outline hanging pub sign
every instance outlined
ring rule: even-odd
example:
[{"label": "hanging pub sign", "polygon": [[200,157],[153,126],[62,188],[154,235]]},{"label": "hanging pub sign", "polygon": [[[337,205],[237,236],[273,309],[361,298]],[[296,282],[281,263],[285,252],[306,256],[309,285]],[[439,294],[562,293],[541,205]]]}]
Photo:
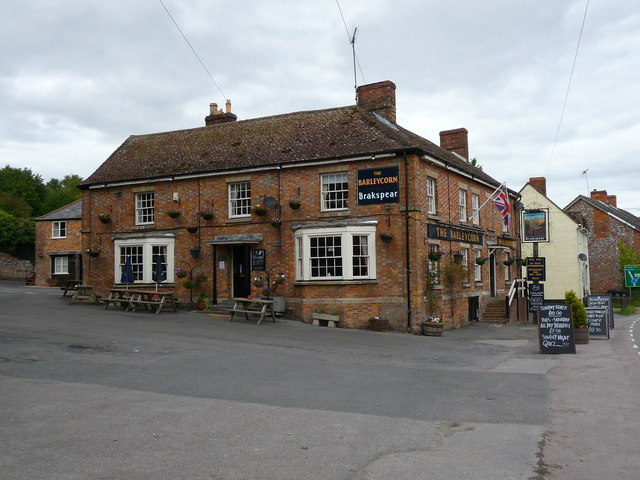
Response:
[{"label": "hanging pub sign", "polygon": [[466,243],[482,245],[484,242],[484,234],[475,230],[468,229],[439,224],[428,224],[428,237],[434,239],[448,240]]},{"label": "hanging pub sign", "polygon": [[548,210],[525,210],[523,213],[523,222],[522,220],[523,229],[522,242],[545,242],[549,241],[549,237],[548,233],[549,229],[548,220]]},{"label": "hanging pub sign", "polygon": [[399,203],[399,167],[396,166],[358,170],[357,179],[357,201],[358,205],[393,203]]}]

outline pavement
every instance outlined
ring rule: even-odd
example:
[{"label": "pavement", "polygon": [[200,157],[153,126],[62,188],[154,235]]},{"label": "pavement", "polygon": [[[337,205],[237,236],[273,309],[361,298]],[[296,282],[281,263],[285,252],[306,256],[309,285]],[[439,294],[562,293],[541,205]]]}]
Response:
[{"label": "pavement", "polygon": [[637,479],[640,466],[637,453],[640,428],[635,415],[640,363],[634,330],[640,317],[618,317],[610,340],[592,340],[589,345],[578,345],[576,355],[539,355],[535,327],[529,324],[501,326],[478,324],[446,332],[442,338],[319,327],[285,319],[260,324],[185,311],[174,313],[125,312],[87,304],[69,304],[56,289],[31,287],[0,280],[0,444],[0,478],[12,480],[35,479],[208,479],[225,480],[306,479],[383,480],[394,479]]}]

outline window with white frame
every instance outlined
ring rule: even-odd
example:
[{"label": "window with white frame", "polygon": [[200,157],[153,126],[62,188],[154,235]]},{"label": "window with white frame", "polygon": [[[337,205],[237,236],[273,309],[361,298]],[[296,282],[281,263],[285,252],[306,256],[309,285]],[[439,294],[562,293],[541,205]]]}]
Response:
[{"label": "window with white frame", "polygon": [[482,280],[482,265],[475,263],[475,259],[481,258],[482,254],[482,250],[480,249],[474,249],[474,281],[477,282],[481,282]]},{"label": "window with white frame", "polygon": [[251,186],[249,181],[244,181],[240,182],[228,183],[228,203],[229,218],[248,217],[251,215]]},{"label": "window with white frame", "polygon": [[427,177],[426,187],[427,195],[427,213],[435,215],[436,213],[436,179],[429,177]]},{"label": "window with white frame", "polygon": [[375,226],[348,226],[326,229],[302,229],[296,232],[296,280],[349,280],[376,279],[375,246]]},{"label": "window with white frame", "polygon": [[348,176],[346,172],[341,172],[337,173],[321,174],[321,201],[322,211],[346,210],[348,207]]},{"label": "window with white frame", "polygon": [[[439,285],[439,276],[438,261],[429,258],[428,262],[429,276],[429,280],[431,285]],[[439,257],[441,253],[439,245],[435,244],[428,244],[428,250],[429,254],[433,254]]]},{"label": "window with white frame", "polygon": [[66,256],[57,256],[52,260],[54,260],[53,265],[53,274],[59,275],[64,274],[69,274],[69,258]]},{"label": "window with white frame", "polygon": [[459,221],[462,222],[467,222],[467,205],[466,201],[467,191],[464,189],[460,188],[459,191]]},{"label": "window with white frame", "polygon": [[479,225],[479,217],[479,194],[473,193],[472,194],[472,221],[474,225]]},{"label": "window with white frame", "polygon": [[53,222],[52,223],[52,238],[66,238],[67,234],[67,225],[66,221],[55,221]]},{"label": "window with white frame", "polygon": [[135,194],[135,211],[136,225],[149,225],[154,224],[155,210],[155,197],[154,192],[141,192]]},{"label": "window with white frame", "polygon": [[509,263],[511,263],[510,260],[510,255],[507,251],[507,253],[505,253],[504,270],[504,275],[505,281],[509,281],[510,279],[510,268]]},{"label": "window with white frame", "polygon": [[467,275],[466,276],[468,280],[469,268],[469,248],[465,247],[461,247],[460,250],[461,255],[462,253],[462,266]]},{"label": "window with white frame", "polygon": [[128,258],[130,259],[133,272],[134,283],[155,283],[155,276],[154,271],[157,259],[159,258],[165,278],[164,281],[170,283],[174,282],[174,250],[175,238],[159,237],[150,237],[148,238],[142,238],[115,240],[114,283],[120,283],[123,271]]}]

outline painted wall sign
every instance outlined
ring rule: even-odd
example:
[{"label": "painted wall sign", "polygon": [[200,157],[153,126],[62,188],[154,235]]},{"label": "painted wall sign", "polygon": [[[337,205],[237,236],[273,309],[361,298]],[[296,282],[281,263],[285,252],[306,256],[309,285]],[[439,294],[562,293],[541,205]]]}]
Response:
[{"label": "painted wall sign", "polygon": [[429,224],[428,227],[428,238],[456,241],[466,243],[482,245],[484,242],[484,233],[473,230],[437,224]]},{"label": "painted wall sign", "polygon": [[540,353],[547,354],[553,354],[576,353],[571,314],[571,309],[569,305],[565,304],[563,300],[548,300],[540,307],[538,328],[539,338],[539,347]]},{"label": "painted wall sign", "polygon": [[523,212],[522,230],[523,228],[522,242],[545,242],[549,241],[548,229],[548,212],[545,210],[536,210],[526,211]]},{"label": "painted wall sign", "polygon": [[357,179],[357,201],[358,205],[390,203],[399,203],[399,167],[397,166],[379,168],[358,170]]}]

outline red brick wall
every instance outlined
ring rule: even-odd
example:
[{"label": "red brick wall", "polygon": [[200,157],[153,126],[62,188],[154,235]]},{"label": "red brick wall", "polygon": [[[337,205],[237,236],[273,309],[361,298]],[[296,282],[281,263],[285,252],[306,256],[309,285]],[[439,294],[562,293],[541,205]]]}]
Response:
[{"label": "red brick wall", "polygon": [[[175,257],[177,266],[195,263],[188,250],[199,242],[202,246],[200,269],[210,277],[216,268],[218,299],[231,297],[231,249],[226,246],[217,246],[217,260],[212,259],[213,247],[206,243],[219,235],[261,233],[265,239],[254,248],[266,248],[268,269],[275,265],[289,277],[279,289],[294,317],[310,321],[312,312],[320,305],[340,309],[345,327],[366,327],[369,317],[378,316],[388,318],[393,329],[406,330],[408,316],[406,254],[407,248],[405,223],[408,215],[410,227],[409,244],[410,254],[412,317],[415,321],[426,316],[424,296],[428,269],[427,254],[428,250],[427,223],[435,221],[426,214],[426,175],[438,177],[438,219],[457,223],[458,184],[464,181],[469,187],[469,215],[471,211],[471,188],[482,192],[481,203],[493,190],[409,155],[409,209],[405,205],[405,161],[403,157],[347,163],[334,167],[338,170],[349,171],[349,213],[321,213],[320,208],[320,174],[332,165],[289,168],[254,173],[242,177],[250,180],[253,206],[267,196],[281,199],[281,229],[271,227],[270,220],[279,213],[270,210],[264,217],[253,215],[250,221],[229,219],[227,211],[227,178],[222,176],[149,184],[155,190],[155,230],[176,233]],[[378,222],[376,239],[377,259],[377,279],[373,281],[345,282],[296,282],[295,277],[295,257],[292,225],[309,222],[375,218]],[[114,282],[113,234],[146,231],[134,225],[134,188],[122,186],[85,191],[83,199],[83,251],[91,247],[101,249],[103,253],[97,258],[85,257],[85,276],[103,295]],[[358,169],[398,165],[400,172],[400,202],[375,205],[357,205],[355,184]],[[488,265],[484,265],[482,284],[471,284],[457,301],[454,314],[445,314],[450,326],[467,323],[467,295],[488,295]],[[488,236],[500,234],[500,216],[492,204],[481,210],[481,225]],[[188,292],[179,280],[172,287],[183,301],[188,299]],[[210,221],[201,220],[197,214],[202,209],[213,209],[215,217]],[[113,221],[105,226],[98,221],[98,213],[109,213]],[[443,248],[449,251],[459,251],[458,243],[439,241]],[[164,213],[170,209],[181,210],[179,219],[170,218]],[[302,206],[297,210],[290,209],[288,202],[293,199],[300,199]],[[498,287],[504,290],[501,260],[498,271]],[[390,233],[393,238],[389,243],[381,241],[379,235],[383,232]],[[199,224],[200,228],[196,234],[188,233],[185,227]],[[173,192],[178,192],[180,202],[173,202]],[[219,269],[221,258],[226,261],[224,270]],[[211,277],[205,289],[211,293]],[[483,245],[483,255],[488,257],[487,246]],[[253,295],[260,295],[258,289],[254,289]]]},{"label": "red brick wall", "polygon": [[82,224],[82,220],[65,220],[67,229],[67,234],[66,238],[52,238],[52,221],[36,221],[35,267],[36,279],[36,286],[47,286],[47,278],[51,277],[52,273],[52,269],[50,252],[77,252],[81,250],[81,236],[80,232]]}]

